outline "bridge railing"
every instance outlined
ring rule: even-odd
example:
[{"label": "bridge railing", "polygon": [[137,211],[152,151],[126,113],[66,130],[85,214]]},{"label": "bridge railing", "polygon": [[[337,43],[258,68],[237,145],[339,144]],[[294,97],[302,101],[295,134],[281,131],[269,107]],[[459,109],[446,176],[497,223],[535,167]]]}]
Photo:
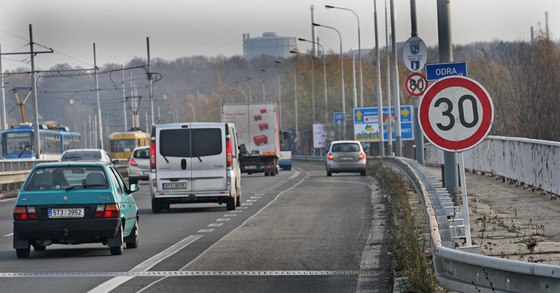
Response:
[{"label": "bridge railing", "polygon": [[[471,150],[464,152],[465,168],[470,170],[490,173],[511,180],[515,181],[521,184],[534,187],[556,195],[560,195],[560,181],[558,175],[560,172],[560,142],[497,136],[488,136],[483,142]],[[426,164],[431,165],[439,165],[443,163],[443,152],[429,143],[426,147],[425,158]]]}]

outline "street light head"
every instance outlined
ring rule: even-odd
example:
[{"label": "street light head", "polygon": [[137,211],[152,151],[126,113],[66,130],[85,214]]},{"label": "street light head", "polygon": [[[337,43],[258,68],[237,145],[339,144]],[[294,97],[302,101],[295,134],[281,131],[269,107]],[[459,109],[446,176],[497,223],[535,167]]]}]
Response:
[{"label": "street light head", "polygon": [[320,27],[321,25],[317,23],[312,23],[312,26],[316,26]]},{"label": "street light head", "polygon": [[282,64],[280,63],[285,63],[279,60],[275,60],[275,63]]},{"label": "street light head", "polygon": [[308,40],[303,38],[298,38],[298,41],[301,41],[308,42]]},{"label": "street light head", "polygon": [[266,70],[264,69],[260,69],[261,72],[266,72]]},{"label": "street light head", "polygon": [[329,5],[325,5],[325,8],[329,9],[333,8],[337,8],[335,6]]},{"label": "street light head", "polygon": [[289,52],[293,54],[298,54],[300,53],[296,50],[290,50]]}]

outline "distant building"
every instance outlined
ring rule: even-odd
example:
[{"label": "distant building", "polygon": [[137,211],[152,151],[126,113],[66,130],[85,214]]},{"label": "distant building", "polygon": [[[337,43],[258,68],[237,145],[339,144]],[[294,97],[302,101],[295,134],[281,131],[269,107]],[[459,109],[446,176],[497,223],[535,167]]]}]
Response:
[{"label": "distant building", "polygon": [[262,55],[267,55],[277,57],[288,58],[292,54],[288,51],[297,49],[297,42],[295,37],[284,37],[276,35],[274,32],[265,32],[261,37],[251,38],[249,33],[243,34],[243,53],[245,58],[250,59],[258,57]]}]

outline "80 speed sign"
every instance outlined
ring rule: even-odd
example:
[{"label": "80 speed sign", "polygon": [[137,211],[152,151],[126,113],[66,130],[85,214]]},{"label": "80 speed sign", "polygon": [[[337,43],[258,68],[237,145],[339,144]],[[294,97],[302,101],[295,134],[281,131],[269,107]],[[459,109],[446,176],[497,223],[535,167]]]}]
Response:
[{"label": "80 speed sign", "polygon": [[491,129],[494,113],[492,99],[484,87],[474,80],[461,76],[450,76],[437,81],[428,88],[421,100],[418,111],[420,126],[427,139],[440,149],[457,152],[465,151],[475,146],[485,138]]}]

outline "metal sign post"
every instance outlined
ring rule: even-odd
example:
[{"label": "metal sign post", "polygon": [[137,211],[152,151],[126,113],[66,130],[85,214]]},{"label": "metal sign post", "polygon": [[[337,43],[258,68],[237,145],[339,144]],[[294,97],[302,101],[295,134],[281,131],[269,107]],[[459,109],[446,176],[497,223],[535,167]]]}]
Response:
[{"label": "metal sign post", "polygon": [[472,246],[470,230],[470,225],[463,152],[478,145],[489,133],[494,118],[493,104],[490,96],[486,89],[477,82],[469,78],[460,76],[454,76],[441,79],[429,87],[420,102],[418,113],[420,126],[426,137],[431,143],[442,150],[461,153],[460,169],[461,187],[465,225],[466,246]]}]

